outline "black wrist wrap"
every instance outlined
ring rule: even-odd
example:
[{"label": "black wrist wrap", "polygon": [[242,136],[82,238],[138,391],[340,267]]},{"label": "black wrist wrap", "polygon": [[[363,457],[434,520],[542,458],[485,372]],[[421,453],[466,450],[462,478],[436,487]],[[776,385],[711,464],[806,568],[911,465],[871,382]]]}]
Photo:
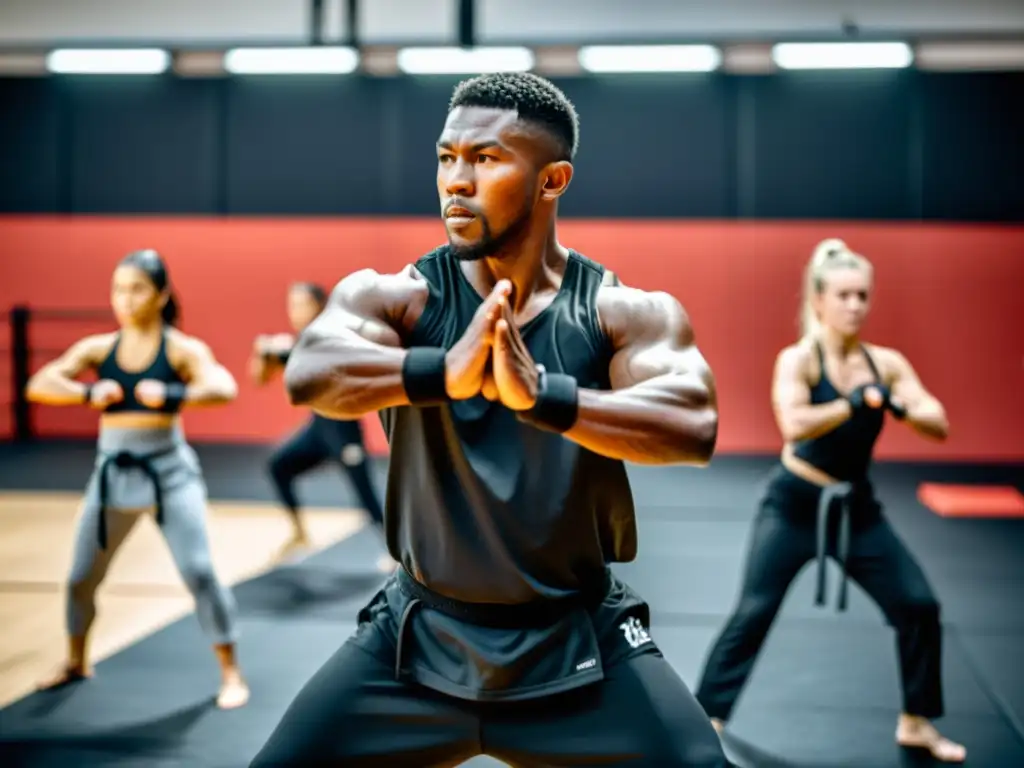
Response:
[{"label": "black wrist wrap", "polygon": [[541,368],[539,377],[536,403],[531,410],[519,414],[520,419],[540,428],[563,434],[575,425],[578,417],[578,386],[574,377],[561,373],[549,374]]},{"label": "black wrist wrap", "polygon": [[176,382],[172,382],[165,385],[165,392],[164,405],[161,410],[170,411],[176,411],[181,408],[187,396],[187,387],[184,383]]},{"label": "black wrist wrap", "polygon": [[414,347],[409,349],[404,360],[402,370],[402,382],[407,396],[412,405],[434,405],[449,401],[446,384],[446,350],[442,348],[428,347]]}]

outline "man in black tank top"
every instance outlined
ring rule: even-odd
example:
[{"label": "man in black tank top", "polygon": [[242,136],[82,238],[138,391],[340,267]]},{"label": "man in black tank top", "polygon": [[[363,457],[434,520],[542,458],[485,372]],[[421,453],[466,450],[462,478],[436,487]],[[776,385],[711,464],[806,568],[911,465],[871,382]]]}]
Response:
[{"label": "man in black tank top", "polygon": [[449,242],[395,275],[363,271],[340,281],[325,312],[302,334],[284,373],[291,400],[336,419],[379,411],[392,451],[384,517],[388,546],[401,568],[361,612],[356,632],[303,689],[253,765],[440,766],[487,754],[514,765],[727,766],[719,741],[706,716],[658,650],[649,632],[647,604],[609,571],[609,563],[633,560],[637,547],[635,514],[624,462],[703,465],[710,459],[718,432],[715,386],[682,306],[670,296],[604,285],[604,268],[557,242],[556,204],[569,185],[577,136],[576,112],[557,88],[533,74],[504,74],[475,77],[456,88],[438,147],[438,190]]}]

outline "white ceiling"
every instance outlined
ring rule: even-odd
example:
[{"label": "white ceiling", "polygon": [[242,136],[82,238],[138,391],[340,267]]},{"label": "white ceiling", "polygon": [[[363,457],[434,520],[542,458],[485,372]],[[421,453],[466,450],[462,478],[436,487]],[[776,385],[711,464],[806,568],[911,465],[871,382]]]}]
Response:
[{"label": "white ceiling", "polygon": [[[781,38],[828,38],[840,35],[845,22],[853,22],[864,35],[874,37],[982,37],[990,35],[1024,35],[1024,0],[477,0],[477,42],[558,43],[773,39]],[[0,0],[0,47],[37,47],[70,42],[120,43],[143,42],[185,46],[230,42],[306,42],[310,23],[308,0]],[[449,43],[457,40],[457,0],[360,0],[359,34],[363,43]],[[325,0],[327,40],[342,40],[347,32],[343,0]]]}]

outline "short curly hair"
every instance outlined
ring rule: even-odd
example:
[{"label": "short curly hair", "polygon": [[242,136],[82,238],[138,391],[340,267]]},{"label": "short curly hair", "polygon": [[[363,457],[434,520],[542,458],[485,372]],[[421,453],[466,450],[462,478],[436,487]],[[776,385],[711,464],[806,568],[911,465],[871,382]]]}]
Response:
[{"label": "short curly hair", "polygon": [[558,143],[562,160],[572,160],[576,154],[579,138],[579,121],[575,108],[563,92],[549,80],[528,72],[512,72],[508,73],[488,73],[461,82],[454,90],[449,105],[449,112],[458,107],[478,107],[514,110],[522,120],[541,125]]}]

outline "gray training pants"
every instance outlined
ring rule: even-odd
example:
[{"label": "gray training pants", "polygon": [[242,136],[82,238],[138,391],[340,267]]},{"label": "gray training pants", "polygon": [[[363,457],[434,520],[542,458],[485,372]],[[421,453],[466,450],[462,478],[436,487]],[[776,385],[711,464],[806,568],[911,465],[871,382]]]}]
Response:
[{"label": "gray training pants", "polygon": [[[206,527],[207,493],[198,459],[179,427],[172,430],[108,429],[101,430],[95,469],[89,481],[77,523],[73,560],[67,587],[67,632],[74,637],[87,633],[96,615],[95,593],[107,573],[111,561],[139,518],[139,511],[155,507],[157,496],[153,480],[159,481],[162,512],[161,531],[179,571],[194,599],[200,626],[215,644],[235,643],[235,604],[232,594],[219,580],[214,572]],[[119,454],[124,457],[153,457],[146,460],[150,473],[126,460],[116,463],[107,460]],[[101,504],[101,474],[106,471],[106,508]],[[101,545],[101,521],[105,526],[105,547]]]}]

